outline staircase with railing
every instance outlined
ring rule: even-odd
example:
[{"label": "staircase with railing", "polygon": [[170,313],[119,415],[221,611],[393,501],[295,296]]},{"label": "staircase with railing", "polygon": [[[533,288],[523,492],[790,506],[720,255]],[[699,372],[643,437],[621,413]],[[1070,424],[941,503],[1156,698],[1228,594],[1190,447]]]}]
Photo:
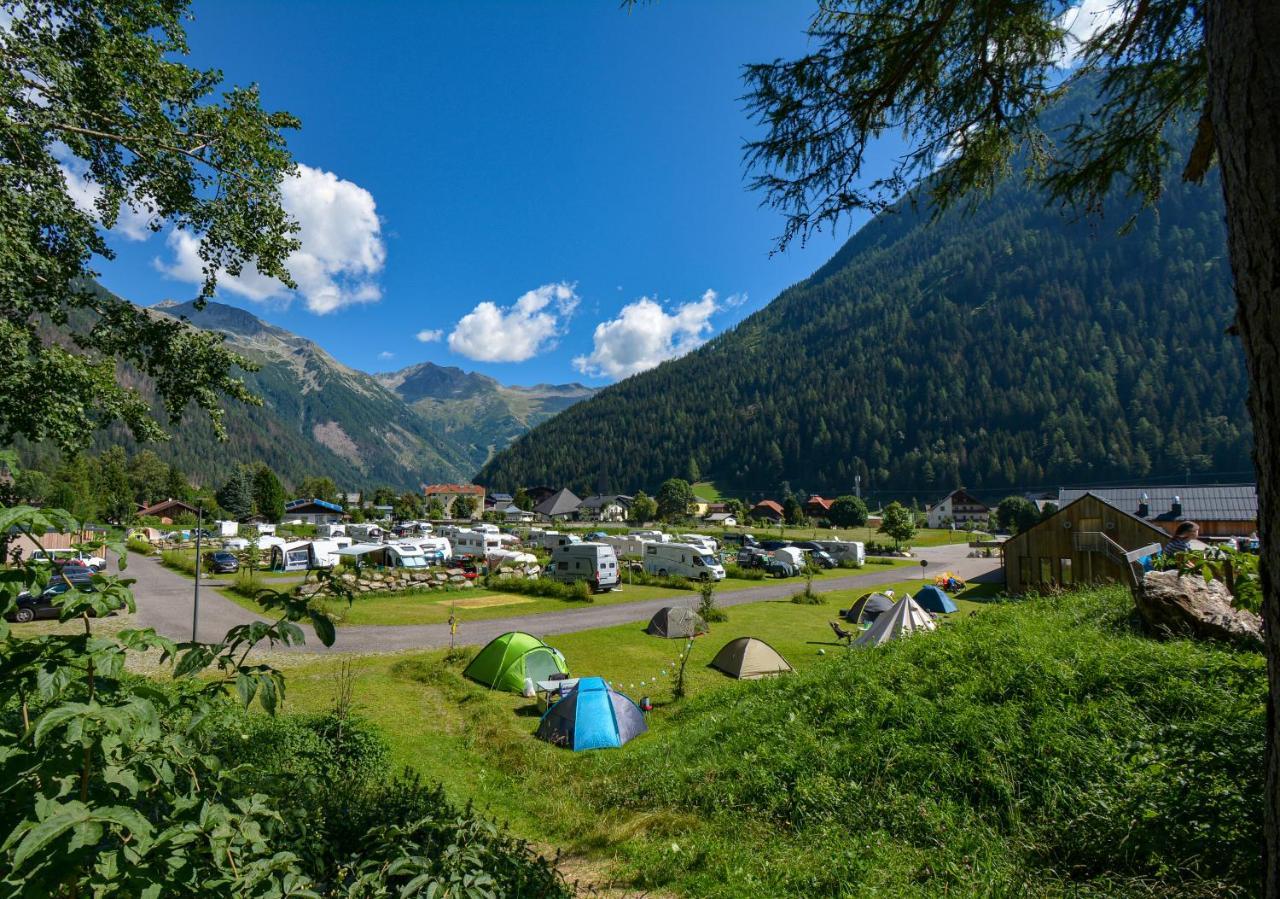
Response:
[{"label": "staircase with railing", "polygon": [[1101,553],[1121,567],[1128,575],[1130,586],[1136,586],[1141,582],[1142,568],[1139,562],[1142,558],[1159,552],[1162,546],[1158,543],[1153,543],[1134,550],[1128,550],[1104,533],[1096,531],[1081,531],[1074,534],[1073,540],[1075,551]]}]

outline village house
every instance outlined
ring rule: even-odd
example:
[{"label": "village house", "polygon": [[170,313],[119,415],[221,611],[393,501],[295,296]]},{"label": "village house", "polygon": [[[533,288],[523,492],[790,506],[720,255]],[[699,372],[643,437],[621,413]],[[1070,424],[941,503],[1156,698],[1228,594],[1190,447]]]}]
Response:
[{"label": "village house", "polygon": [[485,511],[493,511],[502,512],[514,503],[514,498],[511,494],[503,493],[490,493],[485,496],[484,503],[484,507]]},{"label": "village house", "polygon": [[565,520],[573,517],[577,514],[582,501],[571,491],[566,487],[549,496],[534,506],[533,512],[541,518],[552,520],[558,519]]},{"label": "village house", "polygon": [[454,503],[461,497],[471,497],[474,501],[474,506],[469,518],[479,518],[483,513],[485,506],[485,488],[481,486],[472,484],[432,484],[423,486],[423,492],[426,503],[430,504],[433,500],[439,502],[444,512],[444,516],[451,519],[456,517],[453,512]]},{"label": "village house", "polygon": [[775,501],[771,500],[763,500],[752,506],[749,512],[749,518],[767,520],[774,523],[779,523],[783,521],[784,515],[783,507]]},{"label": "village house", "polygon": [[725,511],[714,511],[706,515],[704,519],[708,524],[721,527],[733,527],[737,525],[737,519],[732,513]]},{"label": "village house", "polygon": [[825,518],[829,516],[831,507],[833,500],[815,494],[810,496],[804,505],[805,514],[809,517],[814,518]]},{"label": "village house", "polygon": [[183,501],[170,498],[163,501],[139,508],[138,513],[139,517],[159,519],[162,524],[172,524],[176,518],[189,515],[197,517],[199,509]]},{"label": "village house", "polygon": [[1258,503],[1256,484],[1169,486],[1080,489],[1059,490],[1058,501],[1060,507],[1088,492],[1171,534],[1179,522],[1189,520],[1199,525],[1201,538],[1249,537],[1257,533]]},{"label": "village house", "polygon": [[952,492],[928,508],[926,514],[928,527],[937,529],[949,527],[954,524],[956,528],[988,527],[991,509],[967,491],[962,488]]},{"label": "village house", "polygon": [[578,511],[578,517],[583,520],[618,523],[626,521],[634,497],[626,495],[594,495],[581,501]]},{"label": "village house", "polygon": [[295,520],[307,524],[319,525],[341,523],[344,519],[344,512],[343,507],[337,504],[313,498],[298,498],[285,503],[285,518],[291,521]]},{"label": "village house", "polygon": [[1056,513],[1001,544],[1002,562],[1008,591],[1014,594],[1076,585],[1115,582],[1133,585],[1138,577],[1136,565],[1142,557],[1158,552],[1170,537],[1165,531],[1092,493],[1086,492],[1064,504]]}]

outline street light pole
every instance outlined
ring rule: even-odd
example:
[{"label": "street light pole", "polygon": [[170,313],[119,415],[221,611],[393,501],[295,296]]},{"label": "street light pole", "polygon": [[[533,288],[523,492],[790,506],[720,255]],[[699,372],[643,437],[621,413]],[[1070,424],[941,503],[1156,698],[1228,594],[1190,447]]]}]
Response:
[{"label": "street light pole", "polygon": [[199,603],[199,593],[201,570],[201,557],[203,526],[203,508],[201,504],[198,508],[198,521],[196,539],[195,578],[193,609],[192,642],[197,642]]}]

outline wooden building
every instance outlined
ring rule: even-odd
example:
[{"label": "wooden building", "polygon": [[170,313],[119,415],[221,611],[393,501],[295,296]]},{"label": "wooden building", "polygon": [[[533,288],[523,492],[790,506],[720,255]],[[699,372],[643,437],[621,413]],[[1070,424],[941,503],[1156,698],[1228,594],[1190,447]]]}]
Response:
[{"label": "wooden building", "polygon": [[1161,549],[1170,537],[1163,530],[1091,493],[1085,493],[1034,526],[1004,542],[1002,552],[1007,591],[1014,594],[1071,585],[1116,582],[1130,584],[1134,582],[1136,560]]},{"label": "wooden building", "polygon": [[1190,520],[1198,524],[1201,538],[1246,537],[1257,533],[1258,503],[1256,484],[1112,487],[1083,490],[1062,489],[1059,493],[1059,505],[1064,506],[1085,493],[1091,493],[1171,534],[1182,521]]}]

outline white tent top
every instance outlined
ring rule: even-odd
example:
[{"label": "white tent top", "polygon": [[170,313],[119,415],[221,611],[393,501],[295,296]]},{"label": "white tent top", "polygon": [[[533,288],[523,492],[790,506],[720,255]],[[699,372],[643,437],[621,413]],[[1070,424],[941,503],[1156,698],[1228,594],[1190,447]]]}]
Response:
[{"label": "white tent top", "polygon": [[880,615],[872,626],[855,641],[853,645],[860,646],[876,646],[918,632],[934,631],[936,626],[930,615],[909,596],[905,596],[888,611]]},{"label": "white tent top", "polygon": [[386,544],[361,543],[345,547],[339,550],[339,554],[345,556],[352,556],[356,557],[365,555],[385,549]]},{"label": "white tent top", "polygon": [[490,549],[487,554],[486,558],[489,564],[497,566],[508,564],[533,564],[537,562],[537,557],[529,553],[500,549]]}]

